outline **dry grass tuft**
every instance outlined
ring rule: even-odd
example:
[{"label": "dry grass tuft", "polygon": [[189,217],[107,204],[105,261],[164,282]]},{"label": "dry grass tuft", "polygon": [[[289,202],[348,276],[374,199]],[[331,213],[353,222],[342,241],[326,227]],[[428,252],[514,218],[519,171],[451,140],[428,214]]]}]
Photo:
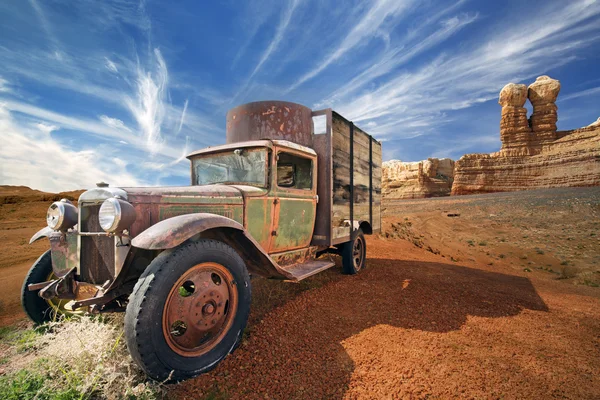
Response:
[{"label": "dry grass tuft", "polygon": [[148,381],[142,371],[135,365],[128,352],[124,342],[122,324],[122,316],[117,315],[104,320],[90,317],[85,317],[52,323],[46,326],[47,332],[36,337],[33,348],[34,358],[25,368],[15,371],[3,378],[4,382],[0,382],[0,397],[13,394],[15,398],[49,398],[62,397],[116,399],[128,398],[151,399],[164,397],[165,393],[160,384]]},{"label": "dry grass tuft", "polygon": [[558,279],[570,279],[575,277],[579,274],[580,270],[577,267],[569,265],[563,265],[561,264],[560,270],[560,274]]}]

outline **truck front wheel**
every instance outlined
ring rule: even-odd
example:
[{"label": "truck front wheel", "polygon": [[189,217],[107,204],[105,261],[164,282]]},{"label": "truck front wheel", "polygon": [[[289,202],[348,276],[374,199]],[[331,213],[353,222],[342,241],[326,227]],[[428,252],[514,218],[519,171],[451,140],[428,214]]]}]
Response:
[{"label": "truck front wheel", "polygon": [[343,272],[346,274],[356,274],[365,267],[366,261],[366,243],[364,235],[361,229],[358,229],[353,235],[353,240],[344,244],[341,249]]},{"label": "truck front wheel", "polygon": [[24,310],[28,317],[36,324],[42,324],[57,319],[62,315],[70,315],[74,314],[65,309],[64,306],[68,301],[55,298],[47,300],[38,295],[39,290],[31,291],[28,289],[28,285],[50,281],[57,278],[53,273],[51,255],[50,249],[48,250],[37,259],[30,269],[24,281],[21,291],[21,302]]},{"label": "truck front wheel", "polygon": [[152,379],[179,381],[211,370],[239,345],[248,318],[251,299],[250,279],[244,263],[238,254],[229,246],[219,241],[203,239],[199,241],[187,243],[171,250],[164,251],[151,263],[139,279],[130,297],[125,316],[125,334],[128,348],[133,358]]}]

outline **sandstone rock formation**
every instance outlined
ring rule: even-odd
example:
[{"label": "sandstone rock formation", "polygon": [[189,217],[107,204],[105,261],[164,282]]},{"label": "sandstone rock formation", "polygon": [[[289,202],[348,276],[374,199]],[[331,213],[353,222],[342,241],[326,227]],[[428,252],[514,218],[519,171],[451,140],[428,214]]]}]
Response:
[{"label": "sandstone rock formation", "polygon": [[419,198],[443,196],[449,195],[452,187],[454,166],[454,161],[447,158],[440,159],[434,158],[430,158],[426,160],[417,162],[402,162],[398,160],[383,162],[382,192],[387,198],[402,198],[406,199],[411,198]]},{"label": "sandstone rock formation", "polygon": [[[560,90],[560,82],[547,76],[541,76],[525,90],[525,85],[507,84],[500,93],[499,103],[502,107],[500,127],[502,146],[499,152],[488,154],[467,154],[456,162],[452,195],[505,191],[513,191],[539,188],[577,186],[600,186],[600,119],[586,127],[569,131],[557,131],[556,124],[558,116],[555,102]],[[525,94],[533,106],[533,112],[529,120],[526,119],[525,102]]]},{"label": "sandstone rock formation", "polygon": [[519,147],[521,143],[527,141],[531,130],[527,117],[527,111],[524,105],[527,99],[527,87],[523,84],[519,84],[509,83],[501,90],[498,103],[502,106],[500,128],[500,134],[503,145],[503,148]]}]

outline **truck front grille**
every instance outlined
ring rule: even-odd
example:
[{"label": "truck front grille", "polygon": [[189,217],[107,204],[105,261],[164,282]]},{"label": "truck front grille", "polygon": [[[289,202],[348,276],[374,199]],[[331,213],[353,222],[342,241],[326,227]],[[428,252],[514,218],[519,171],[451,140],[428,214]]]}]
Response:
[{"label": "truck front grille", "polygon": [[[115,250],[114,237],[104,236],[80,236],[80,280],[88,283],[101,284],[114,278],[115,266]],[[98,215],[100,205],[94,204],[89,205],[83,204],[80,208],[81,223],[79,228],[80,232],[104,232],[100,226]]]}]

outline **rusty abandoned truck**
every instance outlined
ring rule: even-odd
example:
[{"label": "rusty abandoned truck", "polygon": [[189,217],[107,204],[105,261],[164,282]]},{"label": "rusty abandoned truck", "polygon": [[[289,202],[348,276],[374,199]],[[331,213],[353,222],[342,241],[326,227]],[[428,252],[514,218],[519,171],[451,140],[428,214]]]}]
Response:
[{"label": "rusty abandoned truck", "polygon": [[[81,194],[77,207],[65,199],[52,203],[47,213],[47,226],[33,236],[30,243],[48,237],[50,248],[32,266],[23,284],[22,303],[28,316],[36,323],[42,323],[62,313],[125,311],[125,334],[127,346],[133,358],[150,377],[159,380],[181,380],[209,371],[239,345],[249,314],[251,299],[250,274],[296,282],[333,266],[334,262],[323,254],[334,253],[342,256],[343,273],[355,274],[365,267],[366,249],[364,234],[378,233],[381,225],[381,143],[331,109],[315,111],[296,103],[270,101],[249,103],[230,110],[227,115],[226,144],[196,151],[188,156],[191,163],[191,187],[117,188],[102,184]],[[325,133],[315,133],[313,118],[325,120]]]}]

